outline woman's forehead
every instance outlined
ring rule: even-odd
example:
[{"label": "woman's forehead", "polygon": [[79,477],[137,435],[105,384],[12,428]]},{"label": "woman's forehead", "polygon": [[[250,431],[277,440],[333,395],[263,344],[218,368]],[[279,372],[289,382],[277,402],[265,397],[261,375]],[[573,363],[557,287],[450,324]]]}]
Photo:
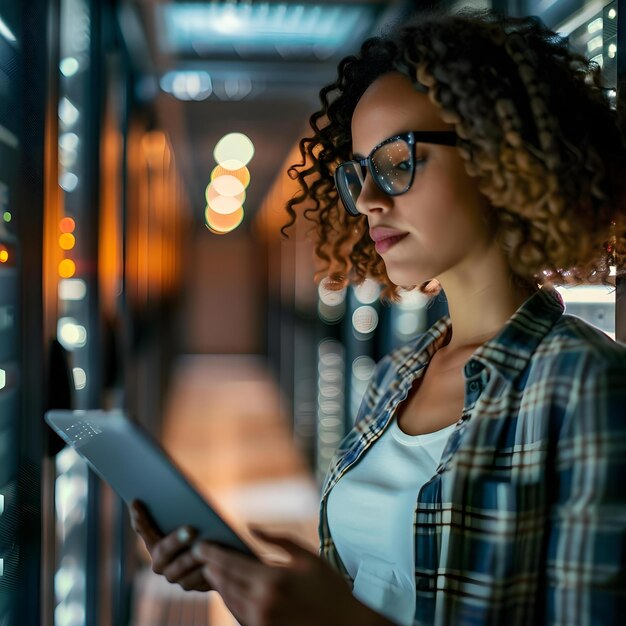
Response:
[{"label": "woman's forehead", "polygon": [[398,72],[381,76],[369,86],[357,104],[353,113],[351,125],[352,149],[355,154],[366,155],[379,143],[392,135],[411,130],[444,130],[451,127],[441,119],[438,107],[430,101],[426,94],[415,91],[409,79]]}]

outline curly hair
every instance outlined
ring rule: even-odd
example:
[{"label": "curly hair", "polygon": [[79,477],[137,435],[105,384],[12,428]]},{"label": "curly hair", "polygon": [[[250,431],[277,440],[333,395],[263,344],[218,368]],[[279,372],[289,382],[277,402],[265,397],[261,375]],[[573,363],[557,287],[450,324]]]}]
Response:
[{"label": "curly hair", "polygon": [[[457,146],[468,174],[477,179],[478,188],[491,205],[484,218],[486,228],[497,237],[509,263],[512,280],[523,285],[600,283],[614,285],[609,273],[613,264],[621,274],[626,240],[624,213],[626,146],[616,111],[612,109],[599,65],[570,49],[568,39],[551,31],[536,17],[511,17],[492,10],[465,10],[453,15],[421,15],[394,32],[366,39],[357,55],[348,56],[339,63],[337,80],[318,93],[323,107],[308,119],[314,135],[299,140],[302,162],[289,166],[288,175],[299,183],[300,190],[285,206],[290,220],[281,228],[282,233],[296,222],[296,205],[304,205],[303,216],[315,225],[315,250],[321,269],[315,279],[328,276],[337,287],[360,283],[369,276],[383,284],[383,297],[393,301],[399,299],[399,288],[388,279],[382,259],[376,252],[363,217],[352,217],[343,210],[332,178],[338,163],[351,158],[351,116],[364,91],[380,76],[391,71],[401,71],[439,107],[442,120],[454,125],[459,138]],[[440,291],[429,281],[417,287],[424,293],[432,295]]]}]

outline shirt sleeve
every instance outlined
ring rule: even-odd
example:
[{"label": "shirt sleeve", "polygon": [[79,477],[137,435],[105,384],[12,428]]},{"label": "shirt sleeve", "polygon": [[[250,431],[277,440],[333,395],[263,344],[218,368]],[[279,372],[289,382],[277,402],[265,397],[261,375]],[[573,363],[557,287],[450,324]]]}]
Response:
[{"label": "shirt sleeve", "polygon": [[623,624],[626,613],[626,358],[619,363],[596,365],[584,376],[578,393],[573,393],[564,416],[555,454],[555,498],[549,512],[547,566],[546,623],[554,626]]}]

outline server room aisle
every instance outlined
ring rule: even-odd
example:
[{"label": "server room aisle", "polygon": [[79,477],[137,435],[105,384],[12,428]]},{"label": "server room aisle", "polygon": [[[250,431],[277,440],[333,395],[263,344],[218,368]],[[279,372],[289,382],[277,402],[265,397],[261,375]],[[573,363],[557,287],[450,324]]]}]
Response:
[{"label": "server room aisle", "polygon": [[[294,445],[289,425],[281,414],[280,393],[267,370],[263,359],[255,356],[215,356],[196,355],[182,357],[176,367],[163,430],[163,445],[205,495],[217,504],[226,517],[242,534],[246,534],[246,524],[253,523],[266,529],[284,532],[317,551],[318,491],[312,476]],[[131,626],[236,626],[237,622],[226,609],[216,593],[186,592],[150,571],[149,558],[144,548],[146,566],[137,574]]]}]

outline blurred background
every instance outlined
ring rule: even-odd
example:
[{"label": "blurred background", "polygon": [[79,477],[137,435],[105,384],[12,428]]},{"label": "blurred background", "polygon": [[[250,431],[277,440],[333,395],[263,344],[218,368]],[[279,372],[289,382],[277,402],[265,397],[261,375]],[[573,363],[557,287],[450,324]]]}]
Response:
[{"label": "blurred background", "polygon": [[[300,226],[281,239],[285,203],[297,190],[285,170],[299,159],[298,140],[309,134],[308,117],[319,108],[318,90],[335,79],[338,60],[357,50],[361,40],[409,16],[417,3],[400,0],[199,1],[115,0],[0,0],[0,626],[233,626],[235,622],[216,595],[185,592],[152,573],[147,555],[131,530],[126,507],[42,422],[46,408],[121,409],[153,434],[198,487],[238,529],[252,522],[287,533],[316,551],[319,487],[336,446],[350,426],[376,361],[390,349],[420,334],[447,311],[444,296],[427,309],[419,293],[410,292],[394,306],[381,306],[374,282],[339,292],[315,285],[312,248]],[[616,107],[624,95],[616,90],[626,62],[618,53],[626,42],[626,0],[487,0],[472,2],[419,2],[454,11],[465,6],[498,8],[511,14],[536,14],[604,68]],[[626,311],[618,289],[590,286],[561,290],[569,313],[582,317],[616,339],[626,341]]]}]

